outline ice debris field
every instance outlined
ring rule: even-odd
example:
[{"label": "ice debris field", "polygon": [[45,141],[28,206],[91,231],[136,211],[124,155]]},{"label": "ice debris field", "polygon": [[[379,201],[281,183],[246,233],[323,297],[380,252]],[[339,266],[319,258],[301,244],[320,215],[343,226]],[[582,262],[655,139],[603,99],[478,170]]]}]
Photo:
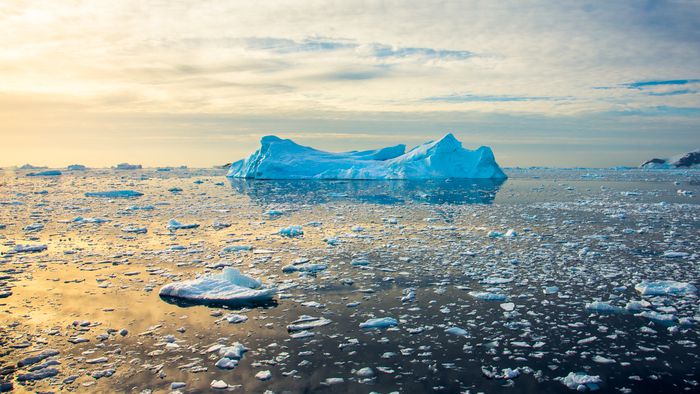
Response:
[{"label": "ice debris field", "polygon": [[[700,388],[699,312],[700,170],[598,170],[506,169],[509,179],[399,181],[264,181],[226,177],[226,170],[182,169],[145,169],[127,163],[112,169],[38,170],[34,167],[3,172],[0,182],[0,390],[23,392],[321,392],[390,393],[451,392],[556,393],[582,391],[618,393],[698,392]],[[376,164],[354,168],[351,174],[416,174],[402,148],[346,154],[338,161],[397,160],[397,165]],[[263,160],[258,166],[246,161],[236,173],[275,178],[279,172]],[[300,175],[339,178],[339,174],[314,170]],[[425,152],[442,150],[440,142],[423,146]]]}]

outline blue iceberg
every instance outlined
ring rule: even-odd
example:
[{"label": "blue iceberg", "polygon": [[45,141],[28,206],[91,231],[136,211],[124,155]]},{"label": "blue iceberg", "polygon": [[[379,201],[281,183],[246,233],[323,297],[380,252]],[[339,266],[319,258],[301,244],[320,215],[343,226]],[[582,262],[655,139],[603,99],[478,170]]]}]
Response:
[{"label": "blue iceberg", "polygon": [[362,179],[366,180],[463,178],[476,179],[505,179],[506,175],[497,164],[490,148],[483,146],[473,151],[463,148],[461,143],[450,133],[437,141],[431,141],[416,147],[406,153],[404,144],[375,150],[338,153],[322,151],[299,145],[292,141],[274,136],[266,136],[261,139],[261,148],[247,158],[231,164],[227,176],[237,178],[260,179]]}]

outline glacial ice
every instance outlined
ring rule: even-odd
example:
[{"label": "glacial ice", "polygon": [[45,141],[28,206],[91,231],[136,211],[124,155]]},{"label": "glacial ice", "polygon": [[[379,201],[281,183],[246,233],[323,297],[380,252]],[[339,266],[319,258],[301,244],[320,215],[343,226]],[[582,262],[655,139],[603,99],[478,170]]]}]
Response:
[{"label": "glacial ice", "polygon": [[58,170],[48,170],[44,171],[27,173],[26,175],[32,177],[54,176],[58,176],[62,175],[62,172]]},{"label": "glacial ice", "polygon": [[160,291],[160,296],[172,297],[197,302],[207,303],[238,304],[257,303],[270,301],[277,292],[277,288],[263,288],[260,281],[242,274],[235,268],[225,268],[222,274],[206,276],[196,279],[172,283],[163,286]]},{"label": "glacial ice", "polygon": [[230,166],[227,176],[238,178],[271,179],[418,179],[444,178],[503,179],[507,177],[497,164],[490,148],[483,146],[473,151],[463,148],[461,143],[450,133],[439,140],[425,143],[405,152],[405,146],[401,145],[375,150],[338,153],[322,151],[299,145],[292,141],[274,136],[266,136],[261,139],[261,148],[246,159],[237,161]]}]

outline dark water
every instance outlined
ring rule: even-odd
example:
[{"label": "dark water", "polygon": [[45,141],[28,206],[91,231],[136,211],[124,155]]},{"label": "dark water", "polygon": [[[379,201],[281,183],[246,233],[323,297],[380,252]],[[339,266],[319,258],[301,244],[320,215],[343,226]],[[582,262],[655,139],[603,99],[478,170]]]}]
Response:
[{"label": "dark water", "polygon": [[[0,191],[1,238],[0,286],[13,294],[0,300],[1,365],[7,366],[47,348],[60,350],[57,376],[23,384],[15,380],[26,368],[4,373],[18,391],[170,392],[170,382],[186,382],[183,392],[209,392],[211,380],[223,380],[237,392],[510,392],[555,393],[572,391],[557,380],[574,371],[600,377],[600,392],[654,393],[698,391],[700,305],[696,294],[643,297],[633,288],[643,280],[672,280],[700,285],[697,248],[700,231],[698,171],[533,170],[511,170],[507,182],[458,181],[402,182],[295,182],[225,181],[220,173],[198,170],[165,173],[93,171],[50,179],[26,178],[21,174],[5,173]],[[235,309],[249,320],[231,325],[211,312],[230,313],[229,308],[167,301],[157,296],[160,285],[219,269],[228,264],[281,289],[273,304]],[[240,342],[249,349],[235,369],[221,370],[214,366],[219,356],[206,350],[213,344]],[[332,323],[313,329],[314,337],[291,339],[286,326],[302,315],[328,318]],[[85,191],[131,189],[145,193],[142,198],[123,200],[85,199]],[[606,315],[586,309],[586,304],[600,300],[623,309],[630,301],[648,301],[641,310]],[[283,273],[281,268],[301,258],[329,267],[313,276]],[[364,331],[358,324],[375,317],[393,317],[400,323],[394,328]],[[47,251],[34,254],[8,254],[15,244],[47,244]],[[170,232],[165,226],[169,219],[200,224],[200,228]],[[303,237],[281,238],[276,231],[290,225],[303,225]],[[505,301],[485,301],[469,294],[478,290],[507,296]],[[500,375],[506,367],[520,372],[514,379],[487,378],[481,369]],[[225,245],[252,245],[252,252],[223,253]],[[74,217],[110,219],[104,224],[75,224]],[[651,319],[638,312],[656,312],[674,317],[666,322]],[[147,227],[146,235],[122,232],[126,225]],[[469,331],[466,337],[444,332],[452,326]],[[269,369],[273,379],[262,382],[253,376]],[[416,300],[401,302],[406,289],[414,289]],[[96,379],[93,372],[112,369],[113,376]],[[374,376],[363,379],[356,372],[367,366]],[[76,345],[67,340],[77,335],[90,341]],[[22,230],[35,222],[45,226],[37,231]],[[667,251],[687,253],[675,258],[663,257]],[[127,210],[133,206],[153,206],[153,210]],[[510,229],[517,233],[515,237],[496,236]],[[343,378],[343,383],[328,385],[328,378]],[[544,294],[543,288],[558,286],[556,293]],[[211,227],[216,221],[231,224],[225,228]],[[110,329],[130,331],[124,338]],[[74,382],[62,383],[69,375],[78,375]],[[177,194],[167,191],[174,186],[184,189]],[[106,362],[88,363],[105,356]],[[367,265],[351,264],[366,259]]]}]

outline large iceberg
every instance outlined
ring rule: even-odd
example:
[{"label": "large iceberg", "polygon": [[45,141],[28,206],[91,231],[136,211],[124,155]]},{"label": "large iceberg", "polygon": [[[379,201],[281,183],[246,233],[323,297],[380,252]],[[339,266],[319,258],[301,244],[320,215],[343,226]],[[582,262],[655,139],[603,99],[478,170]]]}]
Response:
[{"label": "large iceberg", "polygon": [[231,164],[227,176],[238,178],[261,179],[364,179],[368,180],[389,179],[469,178],[474,179],[505,179],[506,175],[497,164],[490,148],[483,146],[473,151],[463,148],[461,143],[450,133],[437,141],[431,141],[416,147],[407,152],[404,144],[375,150],[338,153],[322,151],[299,145],[292,141],[274,136],[266,136],[261,139],[261,147],[249,157]]},{"label": "large iceberg", "polygon": [[668,159],[654,158],[643,163],[640,167],[647,169],[658,169],[681,168],[696,168],[700,167],[700,148],[687,153],[674,156]]},{"label": "large iceberg", "polygon": [[171,283],[162,287],[159,294],[164,297],[171,297],[196,303],[233,305],[265,303],[270,301],[277,292],[277,288],[263,288],[260,281],[242,274],[237,269],[225,268],[222,274],[206,276],[196,279]]}]

